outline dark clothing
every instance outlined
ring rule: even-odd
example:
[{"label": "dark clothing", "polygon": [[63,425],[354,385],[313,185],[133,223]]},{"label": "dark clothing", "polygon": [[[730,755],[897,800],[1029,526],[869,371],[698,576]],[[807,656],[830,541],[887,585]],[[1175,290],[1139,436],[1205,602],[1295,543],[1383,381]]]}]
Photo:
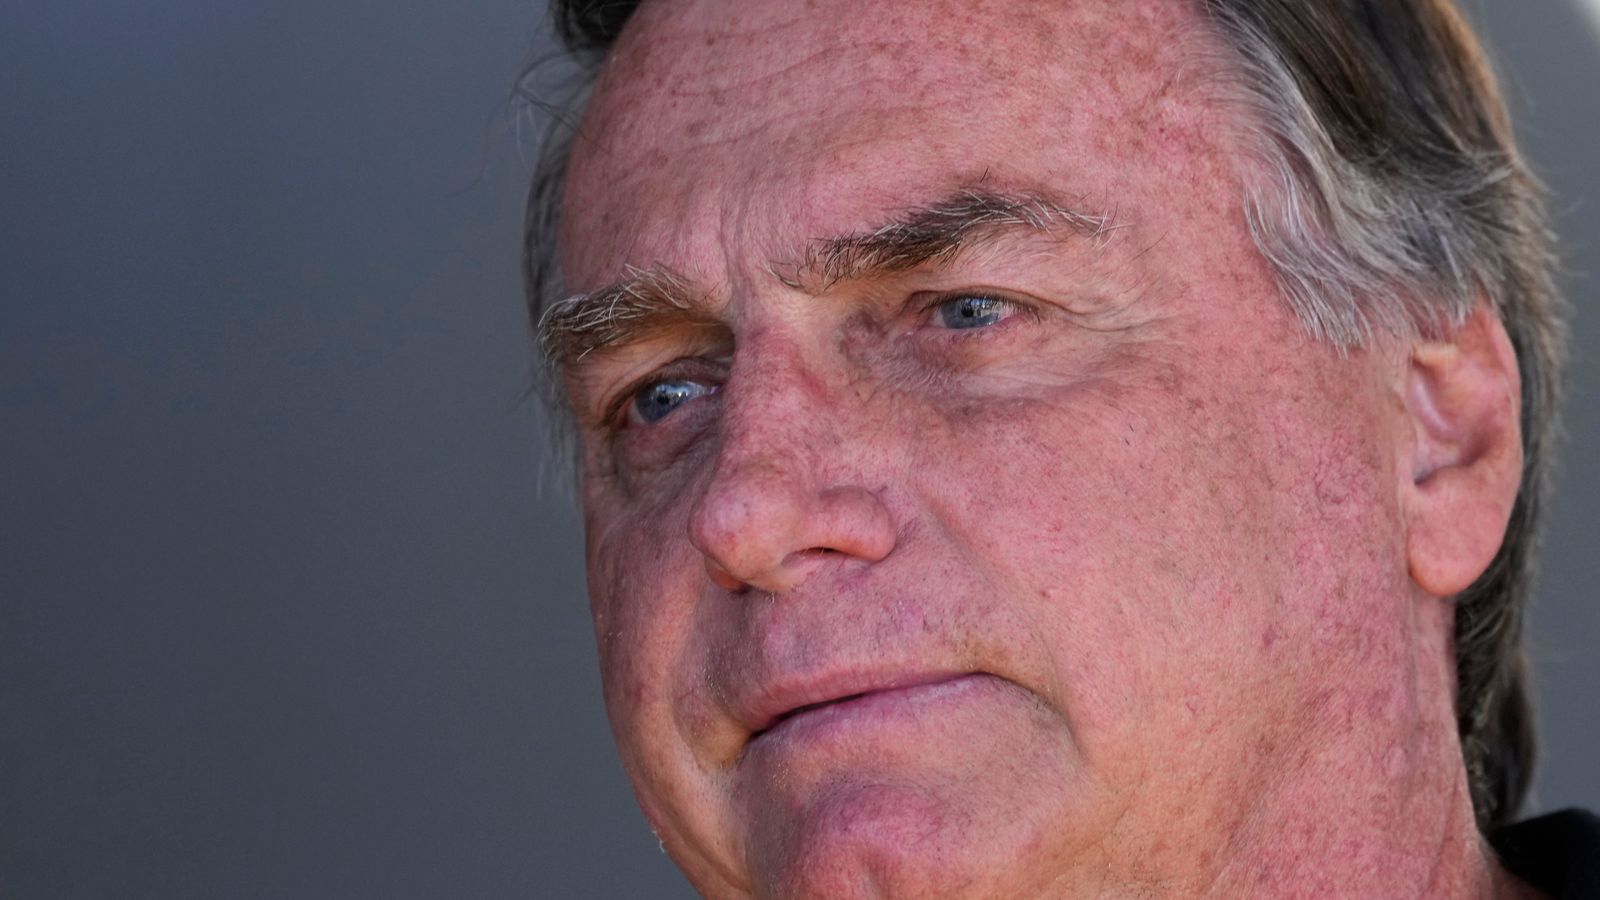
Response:
[{"label": "dark clothing", "polygon": [[1600,819],[1585,810],[1569,809],[1522,822],[1495,831],[1489,839],[1507,869],[1556,900],[1600,900]]}]

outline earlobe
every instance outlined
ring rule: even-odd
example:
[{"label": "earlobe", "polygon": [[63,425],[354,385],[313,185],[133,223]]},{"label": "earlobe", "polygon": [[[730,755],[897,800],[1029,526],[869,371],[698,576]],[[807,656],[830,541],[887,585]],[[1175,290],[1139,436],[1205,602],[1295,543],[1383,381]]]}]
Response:
[{"label": "earlobe", "polygon": [[1406,375],[1405,403],[1415,437],[1409,462],[1401,470],[1408,564],[1414,582],[1429,594],[1445,598],[1466,589],[1490,565],[1501,544],[1521,480],[1520,379],[1515,354],[1502,323],[1486,305],[1482,305],[1452,333],[1441,340],[1419,342],[1412,350]]}]

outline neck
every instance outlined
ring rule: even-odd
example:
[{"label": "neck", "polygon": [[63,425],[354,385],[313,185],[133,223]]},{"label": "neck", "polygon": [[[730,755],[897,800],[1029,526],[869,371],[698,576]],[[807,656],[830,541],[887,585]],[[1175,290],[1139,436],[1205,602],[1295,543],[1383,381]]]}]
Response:
[{"label": "neck", "polygon": [[1294,897],[1365,896],[1432,898],[1536,898],[1538,893],[1504,869],[1477,829],[1454,716],[1454,668],[1449,637],[1454,608],[1439,601],[1418,603],[1417,642],[1409,662],[1353,689],[1318,717],[1324,727],[1307,729],[1302,762],[1292,773],[1278,772],[1261,790],[1262,801],[1236,831],[1229,862],[1201,895],[1221,897],[1254,896]]},{"label": "neck", "polygon": [[1503,898],[1507,900],[1534,900],[1542,895],[1503,867],[1478,832],[1463,779],[1462,787],[1456,801],[1439,827],[1432,854],[1433,863],[1427,880],[1418,896],[1449,898]]},{"label": "neck", "polygon": [[1245,845],[1201,895],[1211,897],[1271,896],[1276,897],[1375,896],[1399,898],[1529,898],[1538,896],[1501,867],[1478,833],[1464,789],[1441,796],[1447,803],[1407,816],[1390,816],[1369,807],[1366,815],[1329,821],[1327,806],[1308,801],[1302,812],[1255,823],[1239,840]]}]

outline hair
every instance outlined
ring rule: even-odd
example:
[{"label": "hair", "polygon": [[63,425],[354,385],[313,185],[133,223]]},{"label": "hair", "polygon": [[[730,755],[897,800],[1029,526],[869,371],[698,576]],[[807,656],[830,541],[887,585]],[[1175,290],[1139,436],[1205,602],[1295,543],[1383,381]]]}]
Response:
[{"label": "hair", "polygon": [[[1549,483],[1557,424],[1564,331],[1561,300],[1553,283],[1553,239],[1546,225],[1542,189],[1516,149],[1503,101],[1476,37],[1450,0],[1194,0],[1225,49],[1223,100],[1243,106],[1245,153],[1254,158],[1241,199],[1257,245],[1274,272],[1284,297],[1311,336],[1344,348],[1360,347],[1378,334],[1427,337],[1445,336],[1486,300],[1504,323],[1517,356],[1521,379],[1522,480],[1503,542],[1491,565],[1455,599],[1456,715],[1463,758],[1479,828],[1487,831],[1515,819],[1529,790],[1536,747],[1521,627],[1532,589],[1540,511]],[[523,275],[535,322],[556,291],[555,232],[572,128],[558,115],[543,146],[527,204]],[[638,0],[551,0],[555,31],[579,69],[581,81],[561,109],[574,114],[582,108],[595,72],[638,5]]]}]

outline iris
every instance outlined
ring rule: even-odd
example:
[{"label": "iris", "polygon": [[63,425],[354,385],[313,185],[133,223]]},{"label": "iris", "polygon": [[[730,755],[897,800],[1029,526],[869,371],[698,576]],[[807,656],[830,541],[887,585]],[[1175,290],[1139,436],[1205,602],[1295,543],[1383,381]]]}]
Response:
[{"label": "iris", "polygon": [[1010,304],[1001,299],[983,296],[960,296],[939,304],[938,311],[941,323],[947,328],[956,329],[969,329],[985,327],[998,323],[1004,316]]},{"label": "iris", "polygon": [[700,396],[711,393],[711,387],[692,380],[664,380],[652,384],[642,389],[636,394],[633,405],[635,415],[645,424],[653,424],[663,419],[682,404]]}]

